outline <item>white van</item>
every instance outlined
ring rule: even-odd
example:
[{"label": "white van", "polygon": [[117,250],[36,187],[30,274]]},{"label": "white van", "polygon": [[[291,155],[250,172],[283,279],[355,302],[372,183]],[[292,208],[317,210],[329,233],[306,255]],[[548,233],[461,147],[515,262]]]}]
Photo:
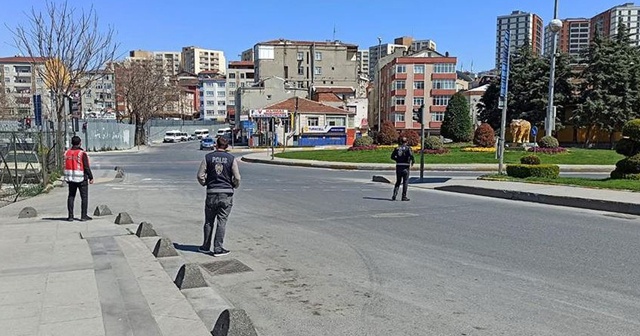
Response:
[{"label": "white van", "polygon": [[229,135],[231,134],[231,128],[221,128],[217,130],[216,136],[220,136]]},{"label": "white van", "polygon": [[195,132],[194,133],[197,138],[197,139],[201,140],[201,139],[206,137],[209,136],[209,130],[207,129],[198,129],[200,130],[195,130]]},{"label": "white van", "polygon": [[183,134],[184,133],[178,130],[174,130],[172,131],[167,131],[165,135],[163,141],[165,143],[169,143],[178,142],[182,141]]}]

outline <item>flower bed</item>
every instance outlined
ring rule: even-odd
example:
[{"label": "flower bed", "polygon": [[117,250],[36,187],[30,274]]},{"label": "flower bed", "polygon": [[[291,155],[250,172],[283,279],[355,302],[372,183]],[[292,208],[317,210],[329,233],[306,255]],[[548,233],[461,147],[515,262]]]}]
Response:
[{"label": "flower bed", "polygon": [[[397,145],[380,145],[376,147],[378,148],[376,149],[387,149],[392,150],[398,147]],[[411,146],[411,149],[414,151],[418,151],[420,150],[420,146]]]},{"label": "flower bed", "polygon": [[495,147],[465,147],[460,149],[461,152],[494,152],[496,151]]},{"label": "flower bed", "polygon": [[567,152],[567,149],[562,147],[550,148],[542,148],[538,147],[538,148],[533,147],[528,149],[528,152],[533,152],[547,154],[554,154],[563,153]]},{"label": "flower bed", "polygon": [[370,146],[366,146],[352,147],[348,148],[348,151],[358,151],[375,150],[379,148],[379,147],[375,145],[368,145]]},{"label": "flower bed", "polygon": [[425,154],[438,155],[450,153],[448,148],[442,148],[440,149],[431,150],[433,149],[427,149],[423,150],[424,155]]}]

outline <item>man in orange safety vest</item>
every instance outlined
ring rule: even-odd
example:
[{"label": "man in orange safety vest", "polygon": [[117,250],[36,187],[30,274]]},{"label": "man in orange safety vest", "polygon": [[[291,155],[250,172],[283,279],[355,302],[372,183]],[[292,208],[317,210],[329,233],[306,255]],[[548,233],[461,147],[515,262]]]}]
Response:
[{"label": "man in orange safety vest", "polygon": [[64,179],[67,183],[69,187],[68,199],[67,200],[68,216],[67,221],[74,221],[74,207],[75,197],[78,190],[80,191],[81,199],[81,221],[91,220],[87,213],[88,207],[88,184],[93,184],[93,176],[89,164],[88,154],[80,147],[81,143],[81,138],[77,136],[73,136],[71,140],[72,147],[65,152],[64,159],[65,164],[64,171]]}]

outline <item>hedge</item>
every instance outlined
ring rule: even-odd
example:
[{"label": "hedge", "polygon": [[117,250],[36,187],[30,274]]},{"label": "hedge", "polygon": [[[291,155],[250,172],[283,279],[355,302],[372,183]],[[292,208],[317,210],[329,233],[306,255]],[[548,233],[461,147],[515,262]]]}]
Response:
[{"label": "hedge", "polygon": [[537,177],[544,178],[556,178],[559,176],[560,170],[558,165],[552,165],[548,164],[540,165],[531,165],[516,164],[512,165],[508,165],[506,168],[507,175],[512,177],[519,178]]}]

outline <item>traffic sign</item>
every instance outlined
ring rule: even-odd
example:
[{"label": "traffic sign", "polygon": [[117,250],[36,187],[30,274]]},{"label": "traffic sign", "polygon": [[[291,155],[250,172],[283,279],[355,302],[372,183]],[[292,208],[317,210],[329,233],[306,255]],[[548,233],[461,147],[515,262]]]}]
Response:
[{"label": "traffic sign", "polygon": [[533,126],[531,129],[531,134],[534,136],[536,136],[538,132],[538,130],[537,126]]},{"label": "traffic sign", "polygon": [[504,33],[503,49],[501,57],[501,77],[500,98],[503,99],[507,96],[508,83],[509,71],[510,43],[510,31],[506,30]]}]

